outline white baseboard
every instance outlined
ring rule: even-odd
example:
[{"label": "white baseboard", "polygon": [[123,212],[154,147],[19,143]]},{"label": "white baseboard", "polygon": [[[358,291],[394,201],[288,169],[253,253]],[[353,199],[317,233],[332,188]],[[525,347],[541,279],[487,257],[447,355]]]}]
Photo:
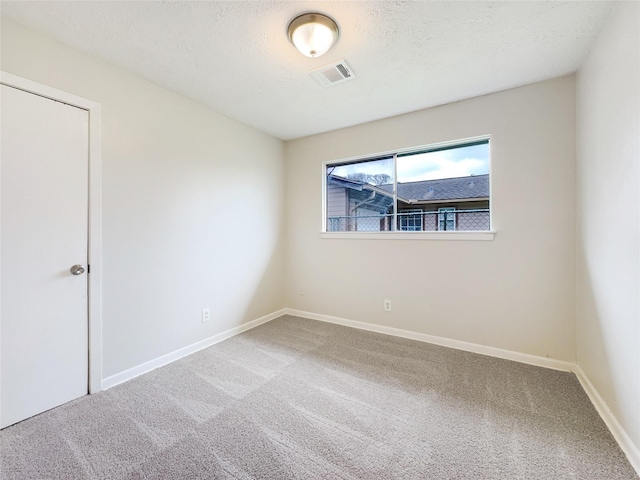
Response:
[{"label": "white baseboard", "polygon": [[583,371],[580,366],[574,363],[507,350],[441,337],[404,330],[396,328],[383,326],[326,315],[286,308],[285,313],[290,315],[342,325],[355,328],[429,343],[471,352],[519,362],[557,370],[573,372],[576,376],[599,414],[607,426],[632,466],[640,477],[640,451],[628,435]]},{"label": "white baseboard", "polygon": [[248,330],[286,314],[286,309],[282,309],[267,315],[215,335],[142,364],[119,373],[103,379],[101,383],[102,391],[107,389],[177,360]]},{"label": "white baseboard", "polygon": [[588,378],[580,366],[576,365],[574,372],[599,414],[607,426],[622,450],[637,473],[640,477],[640,450],[631,439],[594,386]]},{"label": "white baseboard", "polygon": [[286,308],[285,310],[287,314],[346,326],[355,328],[419,341],[480,354],[563,371],[574,371],[576,365],[570,362],[543,357],[492,347],[426,334],[363,322]]},{"label": "white baseboard", "polygon": [[101,389],[105,390],[191,354],[286,314],[404,338],[509,360],[557,370],[574,372],[594,406],[634,468],[640,477],[640,449],[636,446],[583,371],[580,366],[574,363],[477,344],[400,329],[288,308],[285,308],[272,313],[170,353],[102,380]]}]

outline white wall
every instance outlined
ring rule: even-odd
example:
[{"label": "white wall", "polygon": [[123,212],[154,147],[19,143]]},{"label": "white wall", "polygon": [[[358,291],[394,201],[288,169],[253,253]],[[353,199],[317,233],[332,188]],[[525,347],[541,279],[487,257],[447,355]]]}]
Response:
[{"label": "white wall", "polygon": [[[103,374],[105,378],[284,307],[282,231],[283,189],[283,142],[231,120],[189,100],[161,88],[127,72],[41,36],[3,18],[1,70],[102,103],[103,188]],[[212,321],[201,324],[200,310],[211,306]]]},{"label": "white wall", "polygon": [[636,462],[640,462],[640,265],[640,176],[640,29],[639,3],[635,2],[621,2],[616,5],[577,77],[578,239],[577,314],[577,343],[579,364],[635,444]]},{"label": "white wall", "polygon": [[[337,131],[286,142],[286,305],[291,308],[392,327],[568,361],[575,361],[575,77],[570,76]],[[492,204],[496,234],[494,241],[440,241],[340,239],[321,239],[322,162],[396,149],[477,136],[492,133]],[[384,298],[393,300],[393,312],[383,312]],[[297,294],[304,287],[305,296]]]}]

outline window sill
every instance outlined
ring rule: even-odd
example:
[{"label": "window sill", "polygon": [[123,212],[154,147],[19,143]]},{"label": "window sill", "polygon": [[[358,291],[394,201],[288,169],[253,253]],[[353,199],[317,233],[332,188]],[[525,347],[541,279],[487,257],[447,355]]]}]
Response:
[{"label": "window sill", "polygon": [[380,240],[426,240],[455,241],[490,241],[494,239],[495,231],[460,231],[458,232],[323,232],[319,234],[322,239],[357,239]]}]

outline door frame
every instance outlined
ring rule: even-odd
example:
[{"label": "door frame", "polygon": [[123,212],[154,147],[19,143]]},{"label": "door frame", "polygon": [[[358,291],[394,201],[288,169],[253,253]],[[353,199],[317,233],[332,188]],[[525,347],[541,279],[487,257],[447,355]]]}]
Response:
[{"label": "door frame", "polygon": [[89,138],[88,159],[89,163],[88,222],[88,264],[91,270],[87,277],[88,293],[88,372],[88,393],[92,394],[101,391],[102,373],[102,183],[101,160],[101,104],[0,70],[0,84],[19,89],[23,91],[64,103],[87,111],[89,116]]}]

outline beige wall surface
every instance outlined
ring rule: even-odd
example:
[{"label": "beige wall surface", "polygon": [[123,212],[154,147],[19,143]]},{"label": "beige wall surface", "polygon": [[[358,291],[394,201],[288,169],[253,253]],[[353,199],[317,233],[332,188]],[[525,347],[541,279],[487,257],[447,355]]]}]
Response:
[{"label": "beige wall surface", "polygon": [[[575,361],[575,77],[566,77],[345,129],[286,142],[286,305],[292,308],[569,361]],[[322,162],[477,136],[491,134],[491,174],[494,241],[325,239],[320,237],[322,221]],[[392,299],[392,312],[383,311],[383,299]]]},{"label": "beige wall surface", "polygon": [[[2,20],[1,70],[102,103],[103,221],[103,378],[120,372],[284,307],[282,234],[283,186],[283,142],[243,125],[115,67],[43,37],[12,22]],[[211,322],[201,323],[201,309],[211,307]]]},{"label": "beige wall surface", "polygon": [[578,74],[577,88],[578,214],[577,335],[578,360],[581,367],[640,451],[640,296],[640,62],[640,10],[638,2],[620,2],[611,13],[597,41]]}]

